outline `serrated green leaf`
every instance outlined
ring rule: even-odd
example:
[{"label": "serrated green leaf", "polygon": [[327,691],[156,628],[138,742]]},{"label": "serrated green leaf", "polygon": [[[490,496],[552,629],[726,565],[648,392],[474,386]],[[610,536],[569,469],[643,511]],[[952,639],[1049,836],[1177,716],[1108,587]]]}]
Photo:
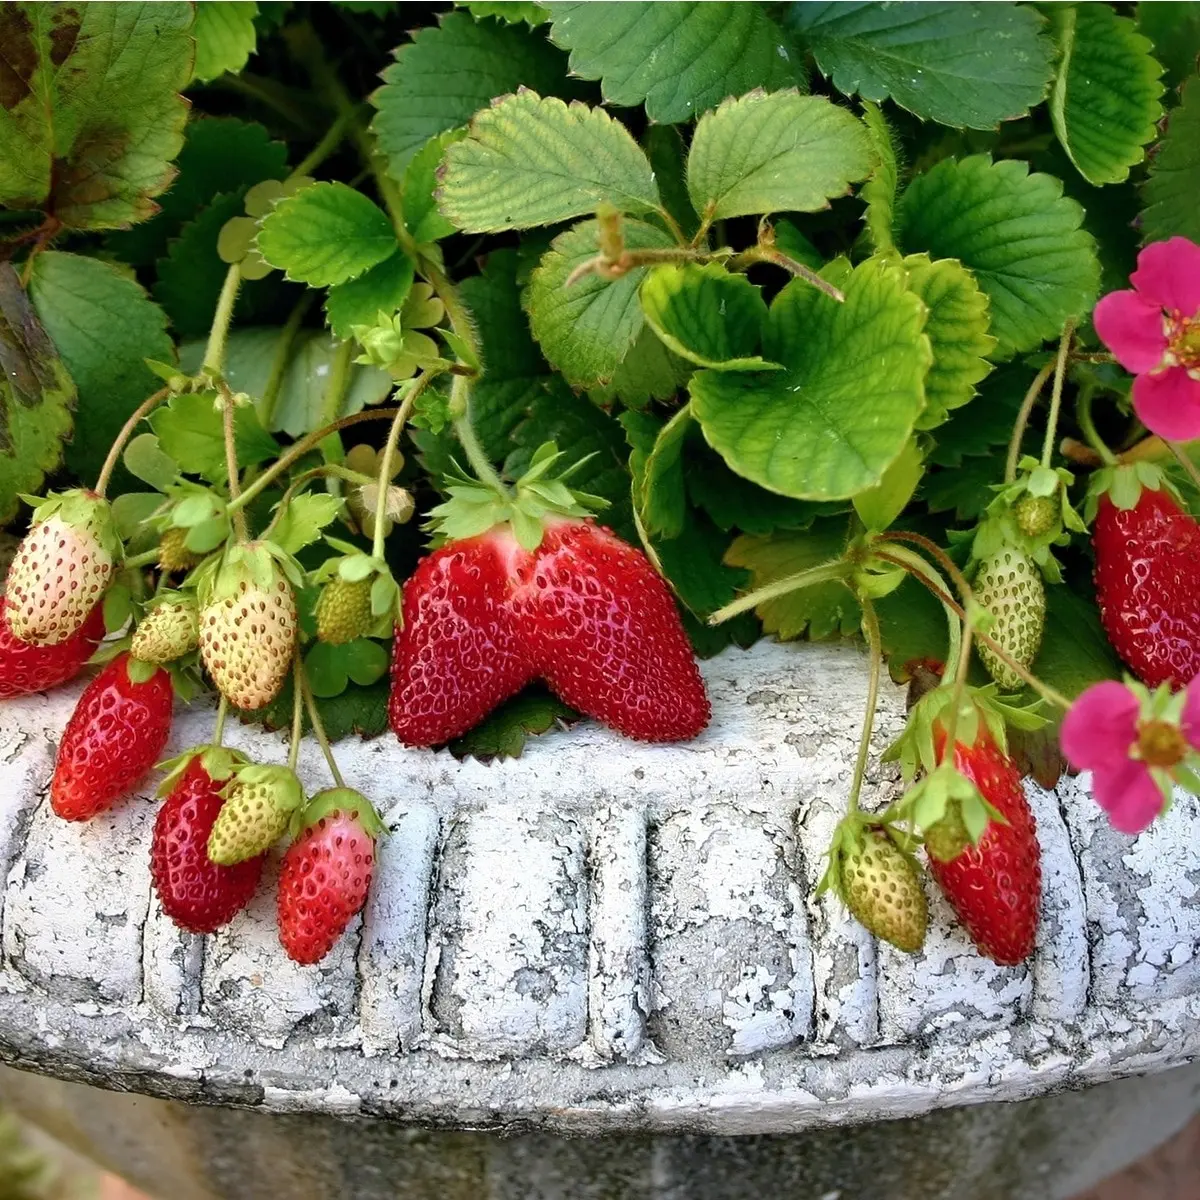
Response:
[{"label": "serrated green leaf", "polygon": [[466,127],[449,130],[431,139],[414,155],[405,170],[401,189],[403,214],[406,227],[417,245],[434,242],[455,232],[455,226],[441,215],[437,208],[435,193],[438,183],[436,175],[447,147],[464,138],[467,133]]},{"label": "serrated green leaf", "polygon": [[321,530],[336,518],[343,504],[339,497],[323,492],[305,492],[293,497],[288,503],[271,537],[272,541],[288,553],[294,554],[304,547],[316,542],[320,538]]},{"label": "serrated green leaf", "polygon": [[603,3],[549,3],[552,22],[550,38],[570,53],[570,70],[585,79],[599,79],[606,103],[629,107],[643,104],[651,121],[665,123],[688,121],[717,106],[725,98],[759,88],[772,90],[806,85],[802,59],[780,28],[755,4],[719,2],[699,3]]},{"label": "serrated green leaf", "polygon": [[[746,585],[748,573],[725,560],[730,540],[728,535],[719,530],[701,514],[688,510],[678,535],[669,539],[655,539],[653,546],[664,573],[681,603],[700,621],[735,598],[739,589]],[[721,638],[722,643],[735,638],[746,644],[755,640],[757,630],[743,622],[740,629],[731,627]],[[738,626],[736,619],[730,626]]]},{"label": "serrated green leaf", "polygon": [[976,393],[976,386],[993,369],[986,359],[996,349],[997,341],[988,332],[990,321],[988,299],[969,272],[956,260],[931,261],[927,255],[913,255],[904,260],[909,288],[919,296],[929,309],[925,329],[933,350],[933,361],[925,381],[926,407],[915,426],[924,431],[944,423],[950,411],[968,403]]},{"label": "serrated green leaf", "polygon": [[549,12],[543,5],[526,0],[468,0],[464,3],[460,0],[455,1],[477,18],[493,17],[506,23],[512,24],[524,22],[533,27],[546,23],[550,18]]},{"label": "serrated green leaf", "polygon": [[1169,112],[1166,132],[1150,164],[1148,176],[1142,188],[1144,207],[1141,224],[1144,241],[1164,240],[1179,234],[1200,243],[1200,205],[1196,202],[1200,191],[1200,80],[1193,78],[1184,85],[1180,104]]},{"label": "serrated green leaf", "polygon": [[259,7],[253,0],[207,0],[195,6],[195,22],[192,33],[196,43],[196,53],[192,77],[194,81],[207,82],[227,72],[239,72],[255,49],[257,37],[254,23]]},{"label": "serrated green leaf", "polygon": [[[768,537],[741,536],[734,541],[725,555],[726,563],[747,569],[751,576],[747,590],[754,590],[776,580],[816,567],[840,556],[845,549],[847,538],[847,521],[837,518],[817,522],[807,531],[774,534]],[[813,641],[852,634],[859,628],[861,613],[853,594],[845,584],[836,581],[817,584],[760,604],[755,610],[763,624],[764,631],[785,641],[806,635]]]},{"label": "serrated green leaf", "polygon": [[314,286],[336,285],[355,278],[393,254],[398,245],[388,216],[366,196],[342,183],[326,182],[311,185],[280,201],[262,221],[255,245],[267,262],[286,271],[287,277]]},{"label": "serrated green leaf", "polygon": [[853,497],[854,508],[868,530],[877,532],[888,529],[908,505],[924,473],[923,456],[914,440],[909,440],[899,455],[887,469],[878,485]]},{"label": "serrated green leaf", "polygon": [[847,193],[851,183],[869,176],[875,162],[866,128],[857,117],[824,98],[787,91],[771,93],[755,92],[725,101],[713,112],[705,114],[697,125],[688,159],[687,178],[689,194],[697,212],[714,220],[749,214],[790,211],[814,211],[827,208],[829,199]]},{"label": "serrated green leaf", "polygon": [[411,291],[414,278],[414,263],[403,251],[397,250],[389,257],[356,278],[329,288],[325,305],[329,326],[338,339],[347,339],[353,336],[352,327],[356,325],[374,326],[379,312],[391,316],[398,312]]},{"label": "serrated green leaf", "polygon": [[[545,355],[573,386],[588,387],[610,380],[643,329],[644,319],[637,292],[648,270],[640,266],[611,282],[589,274],[566,288],[566,280],[577,267],[599,253],[598,224],[593,220],[582,222],[556,238],[532,276],[523,298],[533,334]],[[666,248],[674,244],[668,233],[639,221],[625,221],[623,228],[626,246],[631,249]]]},{"label": "serrated green leaf", "polygon": [[[213,483],[227,480],[222,416],[214,409],[214,393],[187,393],[172,397],[168,404],[157,409],[150,417],[150,424],[163,450],[186,473],[199,475]],[[280,446],[262,427],[253,407],[237,408],[235,416],[235,441],[239,464],[244,468],[273,459],[280,453]]]},{"label": "serrated green leaf", "polygon": [[898,241],[906,253],[927,251],[933,259],[957,258],[970,270],[991,301],[991,333],[998,339],[997,355],[1004,357],[1036,348],[1044,341],[1058,336],[1067,319],[1086,313],[1094,301],[1100,278],[1094,239],[1081,228],[1083,213],[1078,203],[1063,196],[1061,182],[1047,174],[1029,173],[1028,164],[1015,160],[993,161],[981,154],[961,160],[946,159],[913,180],[901,198],[898,210]]},{"label": "serrated green leaf", "polygon": [[1052,73],[1052,44],[1039,34],[1040,18],[1034,10],[1011,3],[792,3],[786,20],[812,51],[820,69],[842,93],[878,102],[888,98],[918,116],[948,125],[984,129],[1023,115],[1042,100]]},{"label": "serrated green leaf", "polygon": [[607,407],[618,401],[629,409],[642,409],[652,400],[671,399],[684,387],[692,372],[692,365],[669,350],[649,327],[644,327],[631,348],[608,382],[588,389],[588,395],[596,404]]},{"label": "serrated green leaf", "polygon": [[1082,175],[1094,185],[1120,182],[1128,177],[1130,167],[1142,161],[1145,145],[1154,139],[1161,114],[1162,67],[1151,54],[1152,42],[1137,32],[1132,20],[1118,15],[1106,4],[1052,5],[1047,12],[1061,52],[1049,110],[1058,139]]},{"label": "serrated green leaf", "polygon": [[842,305],[798,279],[785,287],[771,306],[764,342],[765,356],[784,365],[783,371],[768,373],[696,372],[691,381],[692,410],[710,444],[736,472],[768,489],[799,499],[831,500],[848,497],[875,485],[903,448],[924,405],[923,381],[931,360],[923,303],[906,289],[902,269],[878,258],[861,263],[842,285],[847,299]]},{"label": "serrated green leaf", "polygon": [[11,263],[0,264],[0,526],[13,519],[19,508],[19,494],[40,492],[45,476],[57,468],[62,458],[64,440],[72,429],[76,388],[51,340],[36,315]]},{"label": "serrated green leaf", "polygon": [[688,507],[683,468],[683,445],[694,425],[689,409],[685,406],[662,426],[641,472],[640,511],[642,522],[648,534],[669,539],[677,537],[683,532]]},{"label": "serrated green leaf", "polygon": [[946,422],[937,429],[935,446],[930,457],[930,462],[947,467],[959,467],[966,457],[979,456],[995,458],[997,447],[1007,446],[1024,396],[1037,372],[1019,361],[1001,365],[980,383],[978,397],[966,408],[954,410]]},{"label": "serrated green leaf", "polygon": [[868,132],[876,159],[876,166],[871,176],[862,186],[859,193],[866,204],[865,222],[867,234],[875,251],[882,252],[894,249],[893,229],[898,181],[898,168],[896,144],[892,131],[879,107],[868,100],[863,102],[863,120]]},{"label": "serrated green leaf", "polygon": [[561,721],[569,722],[579,718],[577,714],[541,685],[527,689],[497,708],[476,727],[450,744],[450,750],[458,758],[474,757],[486,761],[496,758],[520,757],[529,736],[546,734]]},{"label": "serrated green leaf", "polygon": [[127,445],[122,459],[130,473],[161,492],[165,492],[175,481],[179,473],[179,465],[162,450],[158,437],[154,433],[147,432],[134,437]]},{"label": "serrated green leaf", "polygon": [[1178,88],[1185,79],[1196,71],[1200,50],[1200,4],[1195,0],[1165,3],[1160,0],[1143,1],[1137,5],[1138,28],[1152,40],[1155,57],[1168,68],[1165,81],[1168,87]]},{"label": "serrated green leaf", "polygon": [[153,291],[154,297],[170,318],[172,326],[180,338],[205,337],[211,324],[217,301],[229,268],[217,255],[218,236],[226,222],[241,213],[243,192],[230,195],[219,195],[192,220],[184,224],[178,237],[169,242],[167,256],[156,263],[157,278]]},{"label": "serrated green leaf", "polygon": [[433,137],[465,124],[496,98],[524,86],[544,95],[558,95],[568,99],[583,95],[580,85],[567,79],[567,56],[529,29],[488,20],[476,21],[464,13],[454,12],[444,15],[439,24],[426,27],[394,52],[396,61],[383,72],[384,85],[370,98],[378,111],[371,125],[392,177],[402,182],[410,159]]},{"label": "serrated green leaf", "polygon": [[180,149],[188,108],[179,93],[190,75],[192,6],[184,3],[128,3],[55,4],[11,3],[0,6],[0,46],[4,46],[5,78],[0,114],[0,203],[15,208],[44,209],[69,229],[112,229],[145,219],[157,210],[152,198],[166,188],[175,173],[169,164]]},{"label": "serrated green leaf", "polygon": [[439,198],[441,213],[465,232],[487,232],[552,224],[594,211],[600,203],[609,203],[624,212],[638,214],[655,210],[660,202],[649,161],[627,130],[602,110],[540,96],[524,87],[515,95],[505,97],[473,118],[467,138],[447,148]]},{"label": "serrated green leaf", "polygon": [[[139,403],[160,387],[160,382],[145,364],[146,357],[168,362],[176,357],[163,312],[136,282],[102,260],[48,250],[34,258],[28,291],[34,307],[79,392],[74,433],[65,451],[66,464],[79,479],[93,482],[117,433]],[[130,479],[123,469],[114,481],[113,492],[121,490]]]},{"label": "serrated green leaf", "polygon": [[661,340],[676,353],[698,365],[721,370],[759,370],[769,365],[756,353],[767,316],[767,307],[758,288],[742,275],[732,274],[718,263],[702,265],[691,263],[681,265],[667,264],[652,269],[641,284],[639,295],[644,316]]},{"label": "serrated green leaf", "polygon": [[[287,351],[288,356],[270,420],[270,430],[298,437],[320,427],[336,346],[329,333],[310,329],[297,332]],[[245,392],[257,400],[262,397],[285,331],[277,327],[251,327],[233,330],[227,342],[225,376],[232,390]],[[386,399],[394,383],[386,373],[371,366],[353,365],[349,369],[346,391],[338,416],[349,415]],[[203,359],[204,341],[197,341],[181,346],[181,369],[189,373],[199,369]]]}]

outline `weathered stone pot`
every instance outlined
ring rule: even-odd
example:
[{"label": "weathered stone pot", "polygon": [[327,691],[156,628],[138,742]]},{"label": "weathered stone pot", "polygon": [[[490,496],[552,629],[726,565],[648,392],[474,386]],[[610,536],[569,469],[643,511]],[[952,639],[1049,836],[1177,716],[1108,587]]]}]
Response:
[{"label": "weathered stone pot", "polygon": [[[805,1196],[962,1198],[1067,1196],[1168,1136],[1195,1111],[1200,1075],[1187,1065],[1200,1046],[1198,802],[1187,796],[1137,840],[1113,835],[1078,780],[1049,793],[1029,784],[1048,880],[1037,953],[1027,968],[1001,969],[978,957],[936,893],[926,951],[912,959],[874,943],[833,900],[810,898],[828,839],[845,799],[865,691],[865,662],[854,647],[762,644],[706,663],[715,717],[705,737],[682,747],[643,747],[589,725],[533,741],[521,759],[489,765],[400,748],[390,737],[338,747],[347,781],[373,794],[390,828],[367,913],[320,968],[295,967],[276,944],[271,888],[227,929],[205,940],[181,934],[159,913],[148,880],[152,802],[139,797],[85,827],[63,825],[43,802],[56,746],[78,688],[0,706],[0,869],[4,870],[0,1054],[17,1068],[187,1103],[97,1102],[94,1093],[5,1071],[0,1094],[174,1200],[355,1197],[664,1197]],[[179,749],[207,738],[210,712],[179,712],[172,742]],[[283,760],[281,741],[239,728],[229,739],[262,760]],[[903,696],[888,689],[877,734],[879,749],[901,728]],[[316,746],[305,747],[300,770],[313,787],[325,779]],[[872,775],[865,804],[883,804],[896,783],[884,772]],[[256,1116],[195,1108],[196,1104],[242,1106]]]}]

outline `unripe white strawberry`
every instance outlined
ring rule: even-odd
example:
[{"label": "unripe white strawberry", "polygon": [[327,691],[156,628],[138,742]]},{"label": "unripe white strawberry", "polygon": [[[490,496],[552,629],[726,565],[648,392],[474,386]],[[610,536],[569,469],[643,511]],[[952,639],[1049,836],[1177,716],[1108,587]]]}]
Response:
[{"label": "unripe white strawberry", "polygon": [[181,596],[178,600],[174,599],[158,604],[148,612],[135,630],[130,647],[133,657],[145,662],[161,664],[170,662],[196,649],[198,644],[198,618],[194,598]]},{"label": "unripe white strawberry", "polygon": [[[1045,587],[1038,567],[1030,557],[1014,547],[1006,546],[982,562],[974,584],[976,600],[994,617],[989,633],[992,639],[1023,667],[1028,669],[1040,650],[1045,625],[1046,603]],[[1020,675],[1001,659],[985,644],[981,642],[977,646],[980,658],[990,675],[1001,687],[1011,691],[1019,690],[1025,684]]]},{"label": "unripe white strawberry", "polygon": [[122,552],[108,503],[90,491],[76,490],[52,497],[38,507],[32,527],[19,546],[8,573],[6,587],[6,614],[12,634],[31,645],[58,645],[78,632],[109,586]]},{"label": "unripe white strawberry", "polygon": [[293,590],[273,549],[261,542],[231,547],[214,581],[206,581],[201,599],[199,648],[204,665],[220,693],[239,709],[256,710],[270,703],[278,695],[290,668],[297,638],[297,615]]}]

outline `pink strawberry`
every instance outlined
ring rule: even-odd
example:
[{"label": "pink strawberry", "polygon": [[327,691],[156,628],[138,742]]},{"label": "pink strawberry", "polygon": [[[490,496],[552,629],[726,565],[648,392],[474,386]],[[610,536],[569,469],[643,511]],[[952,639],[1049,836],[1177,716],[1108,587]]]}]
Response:
[{"label": "pink strawberry", "polygon": [[354,789],[339,787],[316,794],[303,813],[303,828],[283,859],[277,902],[280,941],[289,957],[302,965],[312,965],[326,956],[366,901],[375,862],[375,842],[384,829],[370,802]]}]

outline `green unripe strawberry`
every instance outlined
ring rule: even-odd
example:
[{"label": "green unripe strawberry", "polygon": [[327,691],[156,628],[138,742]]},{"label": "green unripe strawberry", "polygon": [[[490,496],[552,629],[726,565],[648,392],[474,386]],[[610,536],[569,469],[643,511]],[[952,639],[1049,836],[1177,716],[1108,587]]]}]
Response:
[{"label": "green unripe strawberry", "polygon": [[[1030,557],[1014,547],[1007,546],[981,562],[974,586],[975,596],[980,605],[991,613],[994,619],[986,633],[1023,667],[1028,668],[1037,656],[1044,632],[1046,603],[1044,583],[1037,566]],[[1016,690],[1023,686],[1023,679],[981,640],[978,644],[979,657],[991,676],[1003,689]]]},{"label": "green unripe strawberry", "polygon": [[941,862],[950,862],[957,858],[972,842],[962,816],[961,807],[957,801],[953,801],[948,804],[944,815],[923,831],[926,850],[931,857]]},{"label": "green unripe strawberry", "polygon": [[159,604],[150,610],[135,630],[130,648],[132,655],[141,661],[158,664],[168,663],[197,649],[199,635],[197,610],[193,599]]},{"label": "green unripe strawberry", "polygon": [[170,527],[162,533],[158,548],[158,564],[162,570],[169,572],[183,571],[195,566],[201,561],[201,556],[187,549],[185,543],[188,529]]},{"label": "green unripe strawberry", "polygon": [[919,867],[911,855],[900,849],[887,834],[877,829],[865,829],[860,838],[842,846],[840,868],[842,898],[852,914],[870,933],[906,952],[917,952],[924,943],[928,919],[927,904]]},{"label": "green unripe strawberry", "polygon": [[294,772],[287,767],[249,764],[235,768],[233,776],[222,793],[226,799],[213,825],[207,844],[207,857],[216,865],[231,866],[255,857],[270,848],[286,831],[293,814],[304,802],[303,788]]},{"label": "green unripe strawberry", "polygon": [[1060,506],[1054,497],[1044,496],[1025,495],[1014,506],[1013,513],[1017,526],[1024,535],[1035,539],[1046,534],[1054,527],[1060,511]]},{"label": "green unripe strawberry", "polygon": [[371,592],[373,577],[351,582],[335,575],[322,589],[316,605],[317,636],[320,641],[337,645],[345,643],[366,635],[375,623],[371,608]]}]

